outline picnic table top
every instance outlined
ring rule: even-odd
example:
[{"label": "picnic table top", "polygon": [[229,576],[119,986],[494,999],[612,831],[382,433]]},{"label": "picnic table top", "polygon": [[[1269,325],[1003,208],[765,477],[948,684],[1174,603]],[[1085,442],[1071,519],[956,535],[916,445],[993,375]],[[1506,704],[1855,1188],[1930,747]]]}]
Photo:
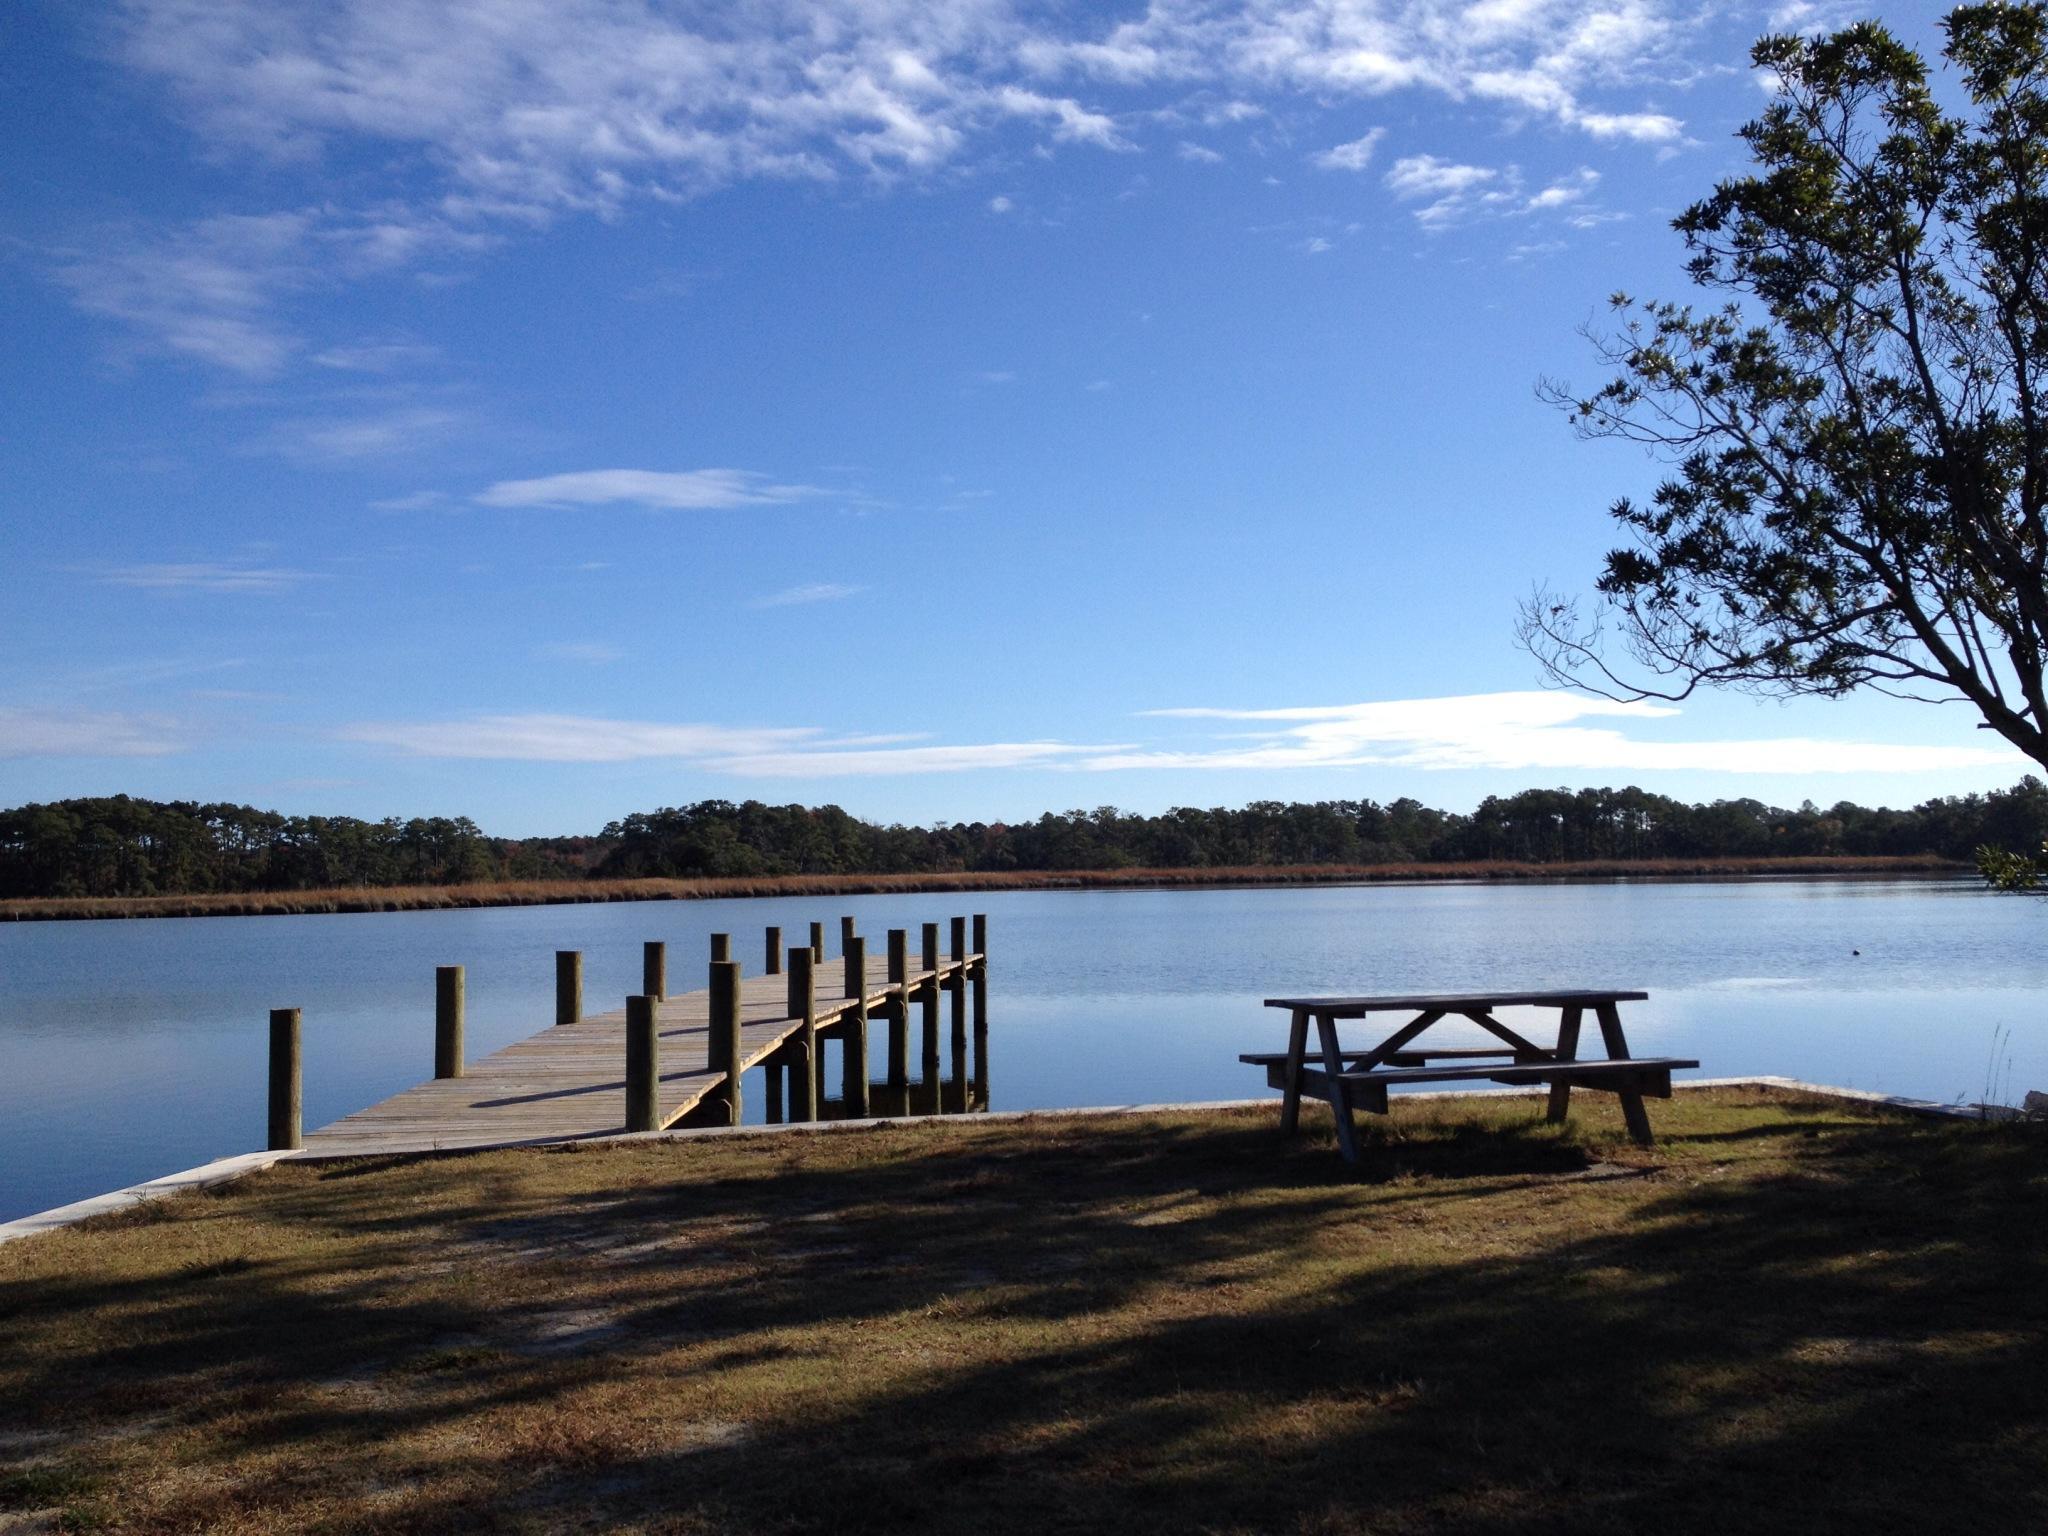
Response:
[{"label": "picnic table top", "polygon": [[1557,1007],[1590,1006],[1648,999],[1648,992],[1636,990],[1562,990],[1550,990],[1360,996],[1324,996],[1265,998],[1264,1006],[1343,1016],[1357,1016],[1384,1011],[1437,1011],[1452,1013],[1466,1010],[1528,1005]]}]

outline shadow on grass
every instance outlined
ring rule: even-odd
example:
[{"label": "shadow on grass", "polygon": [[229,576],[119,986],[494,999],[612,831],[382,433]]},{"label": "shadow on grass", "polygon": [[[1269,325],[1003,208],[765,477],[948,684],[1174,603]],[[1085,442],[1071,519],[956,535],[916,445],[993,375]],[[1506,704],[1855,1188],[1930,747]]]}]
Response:
[{"label": "shadow on grass", "polygon": [[[326,1256],[126,1280],[83,1275],[0,1289],[0,1317],[48,1331],[98,1318],[81,1348],[8,1373],[8,1413],[85,1421],[139,1408],[202,1417],[212,1431],[190,1451],[216,1475],[152,1512],[167,1529],[234,1520],[288,1529],[299,1501],[392,1479],[387,1446],[463,1424],[410,1497],[362,1521],[379,1529],[540,1529],[611,1520],[690,1530],[1921,1531],[1982,1522],[2037,1530],[2048,1516],[2048,1313],[2043,1141],[2023,1128],[1941,1127],[1806,1115],[1791,1107],[1739,1128],[1701,1124],[1633,1180],[1586,1180],[1587,1148],[1524,1119],[1371,1133],[1364,1173],[1346,1171],[1322,1137],[1283,1146],[1265,1116],[1075,1124],[1028,1135],[878,1129],[854,1151],[802,1142],[727,1148],[711,1178],[680,1157],[655,1180],[622,1188],[606,1178],[657,1154],[590,1151],[584,1189],[540,1192],[485,1170],[464,1202],[403,1198],[367,1177],[247,1194],[259,1214],[326,1240]],[[249,1479],[317,1447],[322,1470]],[[460,1164],[392,1170],[421,1190]],[[423,1264],[452,1266],[457,1286],[417,1287]],[[140,1335],[104,1325],[127,1310],[149,1321]]]}]

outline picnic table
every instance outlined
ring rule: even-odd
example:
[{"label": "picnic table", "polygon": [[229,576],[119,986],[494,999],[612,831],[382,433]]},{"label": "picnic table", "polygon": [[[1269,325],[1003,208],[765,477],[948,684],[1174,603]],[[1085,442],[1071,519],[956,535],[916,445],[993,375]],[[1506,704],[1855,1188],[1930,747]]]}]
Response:
[{"label": "picnic table", "polygon": [[[1672,1070],[1698,1067],[1697,1060],[1630,1056],[1619,1013],[1621,1003],[1647,1000],[1646,992],[1618,990],[1541,990],[1376,996],[1270,998],[1264,1004],[1291,1014],[1287,1051],[1243,1054],[1239,1060],[1267,1068],[1269,1085],[1284,1091],[1282,1131],[1294,1134],[1305,1091],[1331,1104],[1340,1150],[1348,1162],[1359,1158],[1353,1110],[1387,1114],[1390,1086],[1428,1082],[1486,1081],[1517,1085],[1548,1084],[1548,1120],[1562,1122],[1574,1087],[1612,1092],[1618,1095],[1630,1135],[1642,1146],[1652,1142],[1644,1097],[1670,1098]],[[1418,1049],[1410,1043],[1447,1019],[1466,1019],[1497,1038],[1501,1044],[1483,1049]],[[1405,1013],[1413,1016],[1373,1045],[1347,1048],[1339,1040],[1337,1021]],[[1495,1012],[1510,1007],[1557,1011],[1556,1044],[1544,1046],[1498,1020]],[[1578,1054],[1582,1024],[1589,1011],[1598,1022],[1606,1057],[1583,1059]],[[1308,1058],[1308,1025],[1314,1020],[1319,1050],[1314,1064]]]}]

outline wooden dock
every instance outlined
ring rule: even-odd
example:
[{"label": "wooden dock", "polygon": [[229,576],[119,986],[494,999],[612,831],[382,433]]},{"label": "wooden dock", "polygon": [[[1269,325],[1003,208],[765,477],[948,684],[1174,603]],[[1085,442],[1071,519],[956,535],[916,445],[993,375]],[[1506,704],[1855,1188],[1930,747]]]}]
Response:
[{"label": "wooden dock", "polygon": [[[443,967],[437,980],[436,1078],[298,1137],[297,1010],[273,1012],[271,1145],[301,1146],[308,1155],[366,1155],[566,1141],[648,1129],[741,1123],[741,1076],[760,1067],[770,1121],[967,1111],[987,1107],[986,920],[952,919],[950,953],[941,952],[938,923],[926,923],[916,953],[905,929],[891,930],[884,954],[869,956],[850,919],[842,919],[840,954],[826,959],[821,925],[811,925],[811,944],[783,949],[779,929],[768,929],[763,974],[743,976],[726,935],[713,936],[709,988],[665,996],[666,950],[659,943],[646,946],[645,991],[609,1013],[581,1015],[581,954],[559,953],[557,1024],[472,1063],[461,1061],[463,977],[459,967]],[[870,1081],[869,1025],[887,1032],[887,1071]],[[950,999],[950,1029],[941,1029],[941,1003]]]}]

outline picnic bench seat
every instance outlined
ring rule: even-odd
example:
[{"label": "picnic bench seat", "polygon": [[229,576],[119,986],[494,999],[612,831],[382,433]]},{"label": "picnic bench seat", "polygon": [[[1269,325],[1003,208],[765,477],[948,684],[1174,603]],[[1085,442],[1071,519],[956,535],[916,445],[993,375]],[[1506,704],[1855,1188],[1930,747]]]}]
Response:
[{"label": "picnic bench seat", "polygon": [[[1698,1067],[1698,1061],[1671,1057],[1631,1057],[1621,1025],[1617,1004],[1648,997],[1640,991],[1548,990],[1483,993],[1267,999],[1267,1006],[1289,1010],[1292,1020],[1286,1052],[1243,1052],[1241,1062],[1266,1068],[1269,1085],[1284,1091],[1283,1129],[1295,1130],[1303,1094],[1328,1101],[1336,1118],[1339,1146],[1349,1161],[1358,1157],[1351,1112],[1387,1113],[1389,1087],[1434,1082],[1484,1082],[1549,1086],[1548,1118],[1562,1121],[1573,1087],[1616,1093],[1632,1138],[1647,1146],[1652,1139],[1643,1098],[1670,1098],[1672,1071]],[[1467,1019],[1503,1042],[1486,1048],[1423,1049],[1410,1043],[1440,1022],[1453,1017]],[[1361,1019],[1380,1012],[1410,1012],[1415,1017],[1374,1046],[1345,1048],[1337,1036],[1338,1019]],[[1558,1036],[1554,1046],[1541,1045],[1503,1024],[1493,1011],[1514,1006],[1558,1009]],[[1607,1053],[1604,1058],[1580,1059],[1578,1049],[1582,1020],[1590,1012],[1597,1019]],[[1314,1020],[1319,1049],[1310,1056],[1307,1025]]]}]

